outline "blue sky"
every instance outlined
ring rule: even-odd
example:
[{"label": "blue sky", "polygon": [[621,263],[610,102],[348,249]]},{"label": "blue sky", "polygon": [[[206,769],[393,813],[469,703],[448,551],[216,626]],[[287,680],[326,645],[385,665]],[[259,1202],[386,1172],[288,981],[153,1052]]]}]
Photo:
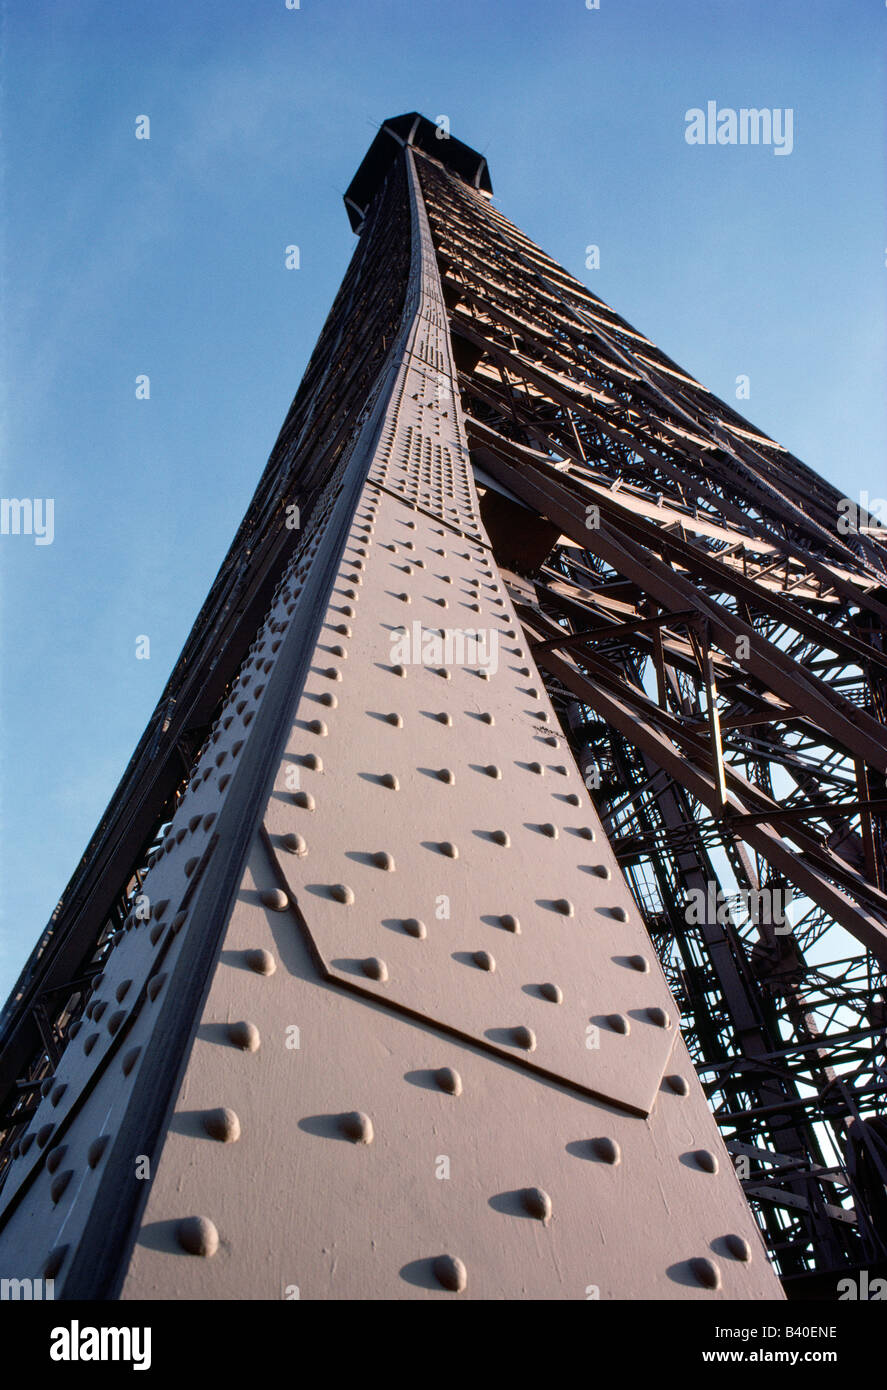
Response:
[{"label": "blue sky", "polygon": [[[407,110],[449,117],[453,134],[487,153],[498,207],[700,380],[849,494],[887,495],[885,125],[885,5],[879,0],[602,0],[595,11],[577,0],[327,0],[216,0],[211,4],[125,0],[10,0],[4,5],[0,147],[2,182],[2,496],[55,499],[54,542],[2,535],[2,899],[0,995],[5,996],[68,880],[149,717],[260,475],[355,243],[340,199],[379,122]],[[792,108],[795,148],[783,158],[766,146],[688,146],[684,113],[711,100],[724,107]],[[301,269],[285,269],[285,247],[300,245]],[[136,400],[136,376],[150,375],[151,400]],[[737,375],[750,377],[750,399],[735,402]],[[585,269],[585,247],[600,246],[600,269]],[[150,116],[150,141],[135,139],[137,116]],[[150,636],[150,660],[135,659],[138,636]]]}]

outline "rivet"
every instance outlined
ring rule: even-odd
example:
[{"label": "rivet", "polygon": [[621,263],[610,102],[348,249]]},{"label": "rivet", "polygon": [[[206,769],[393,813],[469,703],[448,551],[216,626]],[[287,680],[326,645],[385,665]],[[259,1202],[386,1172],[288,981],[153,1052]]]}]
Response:
[{"label": "rivet", "polygon": [[355,898],[353,890],[349,886],[342,884],[337,884],[330,887],[330,896],[335,900],[346,905],[354,902]]},{"label": "rivet", "polygon": [[270,910],[281,912],[287,909],[289,902],[287,894],[281,889],[276,889],[266,890],[261,893],[261,901],[263,905]]},{"label": "rivet", "polygon": [[412,918],[402,920],[402,925],[405,932],[411,936],[418,939],[424,939],[428,933],[425,925],[420,919]]},{"label": "rivet", "polygon": [[235,1142],[240,1138],[241,1130],[239,1119],[237,1115],[231,1108],[222,1107],[205,1112],[202,1118],[203,1126],[207,1134],[213,1139],[223,1143]]},{"label": "rivet", "polygon": [[406,667],[399,663],[391,667],[391,673],[400,678],[405,678],[407,674]]},{"label": "rivet", "polygon": [[331,692],[325,691],[318,696],[318,702],[329,708],[336,708],[338,705],[337,697]]},{"label": "rivet", "polygon": [[540,985],[540,992],[543,998],[551,1002],[559,1004],[563,1001],[563,993],[559,986],[553,983],[548,982]]},{"label": "rivet", "polygon": [[129,1075],[133,1069],[139,1057],[141,1050],[140,1046],[131,1049],[126,1053],[122,1060],[122,1068],[124,1075]]},{"label": "rivet", "polygon": [[437,779],[449,785],[453,785],[455,781],[454,773],[448,768],[442,768],[437,771],[436,775]]},{"label": "rivet", "polygon": [[188,1254],[204,1257],[211,1257],[216,1253],[219,1243],[218,1231],[212,1221],[204,1217],[190,1217],[179,1222],[176,1231],[179,1244]]},{"label": "rivet", "polygon": [[206,815],[203,820],[203,826],[204,830],[209,830],[214,823],[216,818],[216,813],[214,812]]},{"label": "rivet", "polygon": [[558,831],[556,826],[551,823],[545,823],[539,826],[539,829],[542,834],[550,838],[558,839]]},{"label": "rivet", "polygon": [[231,1043],[242,1050],[253,1052],[259,1049],[260,1043],[260,1036],[258,1028],[253,1023],[246,1021],[239,1021],[228,1026],[228,1037]]},{"label": "rivet", "polygon": [[483,680],[489,680],[490,676],[489,671],[485,668],[479,668],[476,673],[479,678]]},{"label": "rivet", "polygon": [[51,1103],[53,1106],[57,1106],[63,1097],[67,1089],[67,1083],[61,1083],[53,1089],[51,1097]]},{"label": "rivet", "polygon": [[634,955],[628,958],[630,966],[635,970],[642,973],[648,973],[650,969],[649,961],[642,955]]},{"label": "rivet", "polygon": [[307,844],[304,838],[299,834],[290,832],[282,836],[281,840],[281,844],[283,848],[299,857],[303,857],[307,854],[308,850]]},{"label": "rivet", "polygon": [[187,911],[181,911],[175,917],[171,925],[171,934],[174,935],[178,933],[187,918]]},{"label": "rivet", "polygon": [[494,717],[492,713],[486,712],[482,712],[479,717],[481,721],[490,726],[494,725]]},{"label": "rivet", "polygon": [[451,727],[453,722],[449,713],[445,712],[440,712],[435,717],[437,721],[446,726]]},{"label": "rivet", "polygon": [[397,596],[401,602],[409,604],[411,601],[411,597],[408,593],[404,592]]},{"label": "rivet", "polygon": [[553,905],[556,912],[569,917],[574,917],[574,908],[572,903],[566,899],[556,899]]},{"label": "rivet", "polygon": [[604,880],[610,880],[612,877],[611,869],[606,864],[600,864],[598,865],[592,866],[592,873],[596,876]]},{"label": "rivet", "polygon": [[347,659],[347,650],[342,646],[338,644],[330,648],[330,653],[334,656],[340,659]]},{"label": "rivet", "polygon": [[121,1009],[114,1012],[108,1019],[107,1027],[110,1035],[114,1036],[121,1026],[126,1017],[126,1011]]},{"label": "rivet", "polygon": [[500,768],[492,764],[487,766],[484,768],[485,774],[495,780],[500,780],[502,776]]},{"label": "rivet", "polygon": [[440,1089],[456,1097],[462,1093],[462,1081],[460,1075],[454,1068],[445,1067],[436,1071],[435,1079]]},{"label": "rivet", "polygon": [[621,1160],[621,1149],[618,1142],[609,1137],[602,1136],[591,1140],[592,1150],[599,1159],[607,1164],[618,1165]]},{"label": "rivet", "polygon": [[315,719],[309,722],[308,727],[309,731],[320,737],[326,737],[328,734],[328,726],[323,720]]},{"label": "rivet", "polygon": [[93,1033],[86,1038],[84,1044],[84,1054],[89,1055],[94,1048],[99,1039],[99,1033]]},{"label": "rivet", "polygon": [[690,1267],[698,1282],[704,1287],[715,1290],[721,1287],[721,1278],[719,1269],[713,1261],[706,1257],[691,1259]]},{"label": "rivet", "polygon": [[689,1085],[686,1079],[682,1076],[678,1074],[673,1074],[666,1077],[666,1081],[671,1090],[676,1094],[681,1096],[685,1096],[689,1094]]},{"label": "rivet", "polygon": [[751,1247],[748,1241],[743,1237],[736,1234],[728,1234],[725,1239],[726,1246],[730,1254],[735,1258],[744,1262],[750,1262],[752,1257]]},{"label": "rivet", "polygon": [[294,804],[299,807],[313,812],[315,809],[315,799],[311,794],[305,791],[296,791],[293,796]]},{"label": "rivet", "polygon": [[666,1028],[670,1027],[670,1016],[663,1008],[656,1006],[647,1008],[646,1013],[649,1020],[655,1025],[659,1027]]},{"label": "rivet", "polygon": [[442,842],[439,846],[440,853],[452,859],[456,859],[460,856],[457,846],[450,842]]},{"label": "rivet", "polygon": [[544,775],[544,767],[538,762],[533,762],[529,764],[529,770],[537,775]]},{"label": "rivet", "polygon": [[580,797],[575,793],[566,794],[565,800],[567,804],[578,807],[580,804]]},{"label": "rivet", "polygon": [[609,1026],[613,1031],[627,1036],[630,1032],[630,1023],[627,1017],[621,1014],[616,1013],[608,1016],[607,1021]]},{"label": "rivet", "polygon": [[193,816],[189,819],[188,826],[189,830],[193,833],[197,829],[200,824],[203,816],[200,814]]},{"label": "rivet", "polygon": [[521,1195],[523,1205],[528,1213],[545,1224],[550,1220],[552,1213],[552,1204],[550,1196],[542,1189],[533,1187],[524,1189]]},{"label": "rivet", "polygon": [[388,978],[388,972],[387,967],[384,961],[377,957],[371,957],[362,961],[362,970],[368,977],[379,982],[385,982]]},{"label": "rivet", "polygon": [[[161,923],[156,923],[152,928],[150,932],[150,940],[152,944],[156,944],[166,929],[165,924]],[[94,1017],[98,1017],[98,1014],[94,1014]]]},{"label": "rivet", "polygon": [[448,681],[451,679],[451,673],[447,668],[443,667],[439,668],[436,668],[436,674],[442,679]]},{"label": "rivet", "polygon": [[73,1170],[69,1169],[59,1173],[55,1176],[50,1186],[50,1195],[53,1203],[57,1203],[61,1198],[73,1174]]},{"label": "rivet", "polygon": [[380,869],[391,872],[395,871],[395,861],[393,855],[388,852],[383,851],[379,851],[372,854],[372,861],[375,866]]},{"label": "rivet", "polygon": [[59,1145],[48,1153],[46,1161],[46,1166],[49,1173],[54,1173],[61,1163],[67,1151],[67,1145]]},{"label": "rivet", "polygon": [[713,1174],[717,1174],[719,1166],[717,1156],[710,1151],[703,1149],[695,1151],[693,1156],[699,1168],[708,1173]]},{"label": "rivet", "polygon": [[[91,1015],[94,1021],[98,1022],[107,1008],[107,1001],[96,1001],[92,1008]],[[163,925],[159,925],[152,930],[159,932],[158,934],[164,930]],[[152,931],[152,941],[154,940]]]},{"label": "rivet", "polygon": [[473,959],[476,965],[481,969],[485,971],[491,972],[495,971],[495,961],[491,954],[483,949],[473,954]]},{"label": "rivet", "polygon": [[333,630],[340,635],[347,637],[351,637],[352,633],[351,627],[347,624],[338,624],[334,626]]},{"label": "rivet", "polygon": [[199,862],[199,856],[193,856],[186,861],[184,868],[185,875],[189,877],[193,873]]},{"label": "rivet", "polygon": [[529,1051],[535,1050],[536,1044],[536,1038],[532,1029],[522,1025],[515,1028],[512,1032],[512,1039],[515,1045]]},{"label": "rivet", "polygon": [[393,712],[387,715],[386,718],[387,722],[393,726],[398,728],[403,727],[403,721],[402,717],[399,713]]},{"label": "rivet", "polygon": [[590,827],[585,826],[580,828],[579,828],[577,832],[579,836],[590,841],[595,841],[595,831]]},{"label": "rivet", "polygon": [[391,773],[386,773],[381,775],[380,780],[380,784],[391,790],[399,790],[399,782],[397,776]]},{"label": "rivet", "polygon": [[93,1169],[98,1165],[110,1141],[110,1135],[101,1135],[92,1141],[89,1147],[87,1155],[88,1166]]},{"label": "rivet", "polygon": [[[164,916],[169,905],[169,899],[161,899],[154,903],[151,909],[151,917],[157,922]],[[93,984],[97,983],[99,977],[97,977]],[[199,821],[199,817],[195,818]]]},{"label": "rivet", "polygon": [[262,976],[269,976],[276,972],[276,962],[273,956],[268,950],[260,948],[250,950],[245,953],[245,961],[251,970]]},{"label": "rivet", "polygon": [[310,770],[319,772],[323,771],[323,764],[320,756],[315,753],[304,754],[301,760],[301,765]]},{"label": "rivet", "polygon": [[515,934],[520,934],[521,929],[519,919],[511,914],[504,914],[499,917],[500,924],[504,929]]},{"label": "rivet", "polygon": [[163,987],[167,977],[166,972],[153,976],[150,980],[147,987],[148,998],[152,1001],[156,999]]},{"label": "rivet", "polygon": [[320,674],[333,681],[341,681],[342,678],[341,673],[338,669],[330,667],[324,669]]},{"label": "rivet", "polygon": [[622,922],[627,922],[629,919],[627,910],[621,906],[616,906],[610,909],[610,914],[614,920]]},{"label": "rivet", "polygon": [[491,837],[492,841],[504,847],[509,847],[511,842],[508,833],[503,830],[499,829],[492,832]]},{"label": "rivet", "polygon": [[368,1144],[372,1143],[374,1136],[372,1121],[369,1116],[361,1112],[352,1112],[341,1115],[340,1124],[343,1133],[353,1142],[359,1144]]},{"label": "rivet", "polygon": [[462,1261],[456,1257],[444,1255],[435,1259],[433,1267],[434,1273],[438,1281],[445,1289],[455,1292],[463,1292],[467,1285],[467,1271]]}]

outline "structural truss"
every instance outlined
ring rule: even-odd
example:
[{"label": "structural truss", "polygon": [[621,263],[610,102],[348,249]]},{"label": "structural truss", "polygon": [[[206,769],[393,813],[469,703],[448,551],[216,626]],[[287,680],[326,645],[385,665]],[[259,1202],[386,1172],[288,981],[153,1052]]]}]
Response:
[{"label": "structural truss", "polygon": [[[887,934],[887,548],[867,515],[843,532],[840,493],[711,394],[530,241],[493,206],[485,160],[414,113],[383,125],[345,197],[359,245],[255,496],[142,741],[0,1020],[3,1127],[0,1254],[33,1258],[74,1296],[249,1296],[409,1297],[474,1288],[475,1296],[778,1297],[774,1269],[791,1295],[830,1296],[838,1273],[887,1261],[887,1121],[884,1116]],[[461,1227],[446,1204],[457,1182],[429,1178],[418,1218],[402,1196],[422,1183],[411,1165],[452,1157],[472,1167]],[[283,1185],[294,1164],[303,1185],[276,1238],[256,1217],[258,1163]],[[559,1210],[569,1288],[523,1242],[521,1216],[556,1232]],[[408,1137],[373,1177],[337,1156],[342,1139],[364,1154],[400,1124]],[[354,1192],[396,1219],[388,1245],[367,1215],[354,1214]],[[261,1100],[242,1067],[262,1042]],[[156,1165],[149,1183],[130,1179],[137,1154]],[[349,1271],[334,1284],[337,1240]],[[487,643],[454,655],[456,636]],[[288,1267],[279,1244],[303,1250]]]}]

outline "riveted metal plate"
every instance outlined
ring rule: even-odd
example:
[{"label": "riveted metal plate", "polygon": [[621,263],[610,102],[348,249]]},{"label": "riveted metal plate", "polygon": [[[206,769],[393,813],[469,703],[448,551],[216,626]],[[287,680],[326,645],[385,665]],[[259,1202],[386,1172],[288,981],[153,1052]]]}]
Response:
[{"label": "riveted metal plate", "polygon": [[[624,881],[599,824],[486,549],[367,485],[265,820],[281,873],[330,976],[641,1114],[651,1107],[675,1037],[675,1008]],[[437,661],[440,628],[484,633],[488,680],[478,674],[483,664]],[[301,856],[284,847],[292,834],[302,835],[309,852]],[[372,514],[372,535],[361,529]],[[333,693],[334,709],[321,703]]]}]

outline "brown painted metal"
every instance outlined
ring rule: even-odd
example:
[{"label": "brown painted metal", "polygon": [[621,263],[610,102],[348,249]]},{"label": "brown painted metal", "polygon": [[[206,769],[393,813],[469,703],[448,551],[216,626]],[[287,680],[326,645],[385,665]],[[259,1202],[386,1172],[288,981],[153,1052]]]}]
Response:
[{"label": "brown painted metal", "polygon": [[[685,1013],[685,1030],[729,1142],[751,1140],[757,1153],[790,1152],[800,1178],[779,1178],[779,1164],[761,1158],[747,1187],[785,1280],[885,1256],[887,1235],[872,1218],[878,1199],[857,1186],[851,1168],[850,1129],[869,1135],[883,1109],[887,818],[884,814],[887,550],[876,536],[838,532],[840,493],[704,389],[490,207],[427,162],[421,172],[451,317],[469,440],[485,486],[512,498],[512,524],[531,532],[533,512],[562,531],[561,542],[510,591],[582,767],[605,763],[606,781],[592,792]],[[757,893],[792,885],[804,896],[796,925],[777,934],[764,923],[687,922],[682,899],[692,884]],[[766,1099],[771,1080],[781,1092],[777,1105]],[[838,922],[862,944],[848,948]],[[643,677],[651,661],[656,694]],[[748,1034],[748,1004],[758,1021]],[[717,703],[705,698],[716,679]]]},{"label": "brown painted metal", "polygon": [[[885,1256],[876,1190],[884,1056],[887,549],[877,536],[836,531],[838,492],[704,389],[527,239],[492,206],[485,160],[414,113],[384,122],[345,199],[361,241],[254,500],[130,768],[0,1022],[0,1086],[8,1112],[0,1211],[0,1262],[49,1264],[67,1296],[407,1298],[495,1297],[779,1297],[752,1218],[677,1029],[680,1021],[730,1153],[754,1165],[743,1186],[786,1283]],[[794,928],[685,915],[686,893],[780,890],[788,884],[807,896]],[[474,660],[429,652],[439,630],[485,634]],[[150,1158],[150,1179],[132,1183],[137,1156]],[[291,502],[303,513],[300,532],[285,525]],[[263,1208],[262,1187],[287,1197]]]},{"label": "brown painted metal", "polygon": [[[51,1269],[62,1297],[185,1298],[780,1298],[780,1289],[678,1032],[676,1009],[529,653],[479,515],[440,281],[414,154],[405,147],[388,171],[409,214],[413,252],[400,330],[312,515],[140,886],[146,921],[135,902],[12,1159],[0,1198],[0,1266]],[[392,651],[392,640],[415,620],[420,638],[441,628],[485,635],[473,659]],[[387,224],[393,213],[382,197],[369,213]]]}]

